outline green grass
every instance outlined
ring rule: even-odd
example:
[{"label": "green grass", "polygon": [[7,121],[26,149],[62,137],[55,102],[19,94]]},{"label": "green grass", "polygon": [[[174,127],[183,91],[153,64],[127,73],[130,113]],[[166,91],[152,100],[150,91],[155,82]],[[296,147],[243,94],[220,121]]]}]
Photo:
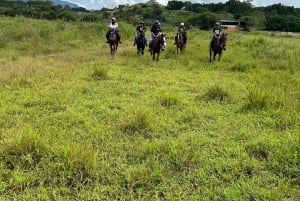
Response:
[{"label": "green grass", "polygon": [[296,48],[300,41],[299,35],[287,37],[263,32],[229,32],[227,48],[220,61],[209,62],[208,46],[211,36],[211,31],[189,30],[187,50],[178,56],[172,42],[177,29],[165,27],[168,43],[158,62],[151,60],[149,51],[143,56],[138,56],[132,44],[135,29],[129,25],[122,25],[127,31],[115,56],[110,56],[110,51],[105,41],[106,25],[42,21],[19,18],[0,18],[0,39],[0,200],[267,200],[300,200],[300,114],[300,51]]}]

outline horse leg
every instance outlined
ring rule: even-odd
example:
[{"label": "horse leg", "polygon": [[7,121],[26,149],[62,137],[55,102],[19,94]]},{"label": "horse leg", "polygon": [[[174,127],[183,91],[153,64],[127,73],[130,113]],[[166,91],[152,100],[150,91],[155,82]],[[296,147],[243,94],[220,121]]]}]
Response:
[{"label": "horse leg", "polygon": [[210,48],[209,54],[210,52],[210,57],[209,61],[212,62],[212,50]]},{"label": "horse leg", "polygon": [[221,56],[222,52],[219,53],[218,61],[220,61]]}]

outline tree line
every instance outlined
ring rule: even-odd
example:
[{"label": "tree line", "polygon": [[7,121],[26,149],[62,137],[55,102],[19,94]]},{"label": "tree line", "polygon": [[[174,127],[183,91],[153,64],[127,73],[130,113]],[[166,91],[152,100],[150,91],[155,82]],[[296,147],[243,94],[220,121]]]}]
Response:
[{"label": "tree line", "polygon": [[[300,8],[296,8],[292,6],[285,6],[280,3],[264,7],[255,7],[251,4],[251,0],[244,1],[234,0],[229,0],[224,3],[211,3],[207,4],[195,3],[188,1],[178,1],[173,0],[168,2],[167,6],[163,6],[158,4],[145,3],[137,4],[132,6],[124,5],[120,5],[113,9],[102,8],[101,10],[90,11],[82,7],[76,8],[71,8],[68,6],[61,6],[55,5],[50,1],[29,1],[25,2],[21,1],[2,0],[0,3],[0,16],[21,16],[39,19],[56,20],[95,22],[107,21],[112,14],[129,23],[137,23],[141,16],[145,19],[151,20],[155,18],[163,20],[166,24],[176,25],[183,20],[188,24],[204,29],[208,29],[213,25],[215,21],[222,19],[233,19],[242,21],[253,27],[270,31],[285,31],[300,32]],[[184,13],[184,18],[182,17],[181,13]]]}]

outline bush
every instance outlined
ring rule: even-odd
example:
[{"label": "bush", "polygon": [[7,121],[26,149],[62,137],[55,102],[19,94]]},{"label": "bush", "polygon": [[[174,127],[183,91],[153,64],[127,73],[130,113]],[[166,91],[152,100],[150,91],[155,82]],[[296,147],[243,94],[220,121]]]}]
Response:
[{"label": "bush", "polygon": [[248,89],[248,101],[244,106],[244,110],[262,110],[267,108],[271,103],[271,97],[269,93],[265,90],[255,87]]},{"label": "bush", "polygon": [[178,97],[176,95],[172,94],[166,94],[161,96],[159,102],[160,100],[160,105],[164,107],[168,108],[172,106],[177,105],[178,101]]},{"label": "bush", "polygon": [[226,90],[221,87],[217,85],[210,87],[204,96],[205,99],[209,101],[210,100],[214,100],[219,102],[223,102],[227,100],[228,98],[229,100],[229,94]]},{"label": "bush", "polygon": [[104,67],[98,67],[100,68],[95,68],[93,74],[92,72],[91,77],[95,79],[96,80],[100,80],[109,78],[108,77],[108,69]]}]

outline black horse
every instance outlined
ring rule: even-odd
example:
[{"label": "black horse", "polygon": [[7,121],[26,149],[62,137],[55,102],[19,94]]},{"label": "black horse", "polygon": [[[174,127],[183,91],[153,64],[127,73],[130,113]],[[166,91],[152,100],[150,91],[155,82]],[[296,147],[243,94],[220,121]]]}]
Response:
[{"label": "black horse", "polygon": [[116,31],[110,31],[109,34],[108,40],[111,52],[112,57],[116,52],[118,47],[118,43],[117,36],[115,32]]},{"label": "black horse", "polygon": [[214,61],[217,54],[220,56],[218,58],[219,62],[222,54],[223,47],[224,48],[225,48],[227,40],[227,34],[223,33],[218,40],[217,38],[216,38],[211,42],[209,51],[210,53],[210,60],[209,60],[211,63],[212,59],[212,53],[213,55],[213,59]]},{"label": "black horse", "polygon": [[160,33],[155,36],[153,36],[153,39],[151,44],[150,45],[150,50],[152,58],[152,60],[154,60],[158,61],[159,59],[160,52],[164,44],[164,35],[161,33]]},{"label": "black horse", "polygon": [[137,37],[136,41],[137,47],[137,54],[140,55],[144,55],[144,51],[146,44],[146,40],[145,35],[144,33],[140,33]]}]

